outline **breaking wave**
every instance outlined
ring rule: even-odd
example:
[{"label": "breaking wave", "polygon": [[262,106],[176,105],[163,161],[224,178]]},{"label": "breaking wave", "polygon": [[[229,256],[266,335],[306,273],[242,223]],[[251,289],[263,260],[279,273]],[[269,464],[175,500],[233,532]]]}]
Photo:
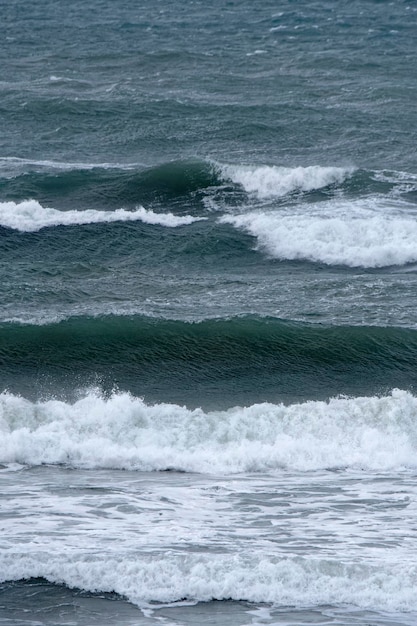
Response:
[{"label": "breaking wave", "polygon": [[272,603],[277,606],[300,605],[348,605],[380,610],[411,610],[417,608],[415,589],[417,581],[416,567],[388,563],[384,566],[347,563],[324,558],[310,559],[301,557],[275,558],[248,551],[242,555],[218,554],[176,554],[174,550],[159,555],[143,553],[139,556],[124,549],[119,555],[73,553],[67,550],[62,553],[40,551],[35,542],[30,542],[23,552],[16,550],[0,555],[0,580],[16,580],[42,577],[49,581],[94,592],[115,592],[140,606],[149,606],[150,602],[169,603],[186,599],[190,601],[233,600],[261,603]]},{"label": "breaking wave", "polygon": [[332,265],[343,265],[351,267],[367,267],[374,268],[411,263],[417,261],[417,226],[414,207],[401,202],[391,203],[375,198],[364,200],[348,201],[332,201],[316,205],[303,205],[302,210],[265,212],[253,212],[237,215],[225,215],[219,220],[223,223],[228,223],[256,237],[259,247],[272,257],[281,260],[304,260]]},{"label": "breaking wave", "polygon": [[175,404],[146,404],[143,400],[126,393],[115,393],[107,399],[92,391],[73,404],[55,400],[33,402],[9,393],[0,394],[0,463],[47,464],[67,464],[74,467],[126,469],[148,471],[173,469],[181,471],[213,474],[275,471],[284,468],[302,471],[347,467],[384,471],[392,468],[417,468],[417,398],[405,391],[396,390],[384,397],[335,398],[327,402],[313,401],[290,405],[266,403],[220,411],[207,412],[200,409],[191,410]]},{"label": "breaking wave", "polygon": [[242,185],[246,192],[255,194],[260,198],[281,197],[294,192],[300,191],[305,192],[323,188],[331,185],[340,184],[353,173],[354,168],[325,167],[317,165],[313,166],[292,168],[276,166],[236,166],[228,165],[221,168],[224,175],[235,183]]}]

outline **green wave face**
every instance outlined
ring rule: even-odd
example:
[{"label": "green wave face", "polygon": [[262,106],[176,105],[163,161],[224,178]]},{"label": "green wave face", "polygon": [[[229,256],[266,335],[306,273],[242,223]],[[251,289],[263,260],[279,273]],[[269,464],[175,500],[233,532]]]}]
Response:
[{"label": "green wave face", "polygon": [[27,393],[33,388],[65,395],[81,387],[96,385],[109,392],[116,387],[151,401],[161,400],[209,407],[252,403],[266,400],[290,402],[308,399],[321,399],[340,394],[366,395],[385,392],[395,387],[411,389],[416,382],[417,332],[405,329],[357,327],[334,327],[289,323],[274,319],[241,318],[193,323],[136,317],[111,317],[94,319],[82,318],[45,326],[6,324],[0,328],[0,361],[4,388],[15,390],[23,384]]},{"label": "green wave face", "polygon": [[16,163],[16,175],[0,179],[0,195],[6,200],[18,201],[27,198],[33,198],[41,202],[63,209],[78,208],[99,208],[110,209],[125,206],[130,207],[136,204],[173,201],[177,198],[184,198],[199,192],[203,192],[209,187],[222,184],[221,174],[214,164],[205,161],[193,160],[167,162],[151,167],[138,166],[114,167],[73,165],[65,167],[58,164],[47,167],[34,164],[19,174],[19,162]]}]

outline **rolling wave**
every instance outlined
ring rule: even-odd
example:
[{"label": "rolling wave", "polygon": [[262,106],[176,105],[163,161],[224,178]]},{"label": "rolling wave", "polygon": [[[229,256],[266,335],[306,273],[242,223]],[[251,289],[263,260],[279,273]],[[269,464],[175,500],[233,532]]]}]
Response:
[{"label": "rolling wave", "polygon": [[283,468],[300,471],[348,467],[380,471],[404,468],[416,468],[417,438],[417,399],[409,393],[396,390],[384,397],[343,398],[289,405],[266,403],[220,411],[207,412],[200,409],[191,410],[174,404],[147,404],[141,399],[122,392],[105,399],[93,392],[72,404],[55,400],[33,402],[9,393],[0,394],[0,462],[32,465],[64,463],[74,467],[125,469],[148,471],[174,469],[180,471],[213,474],[275,471]]},{"label": "rolling wave", "polygon": [[398,177],[381,172],[379,176],[371,172],[356,170],[351,167],[333,167],[316,165],[303,167],[292,167],[261,165],[235,165],[206,160],[178,160],[147,167],[136,164],[129,165],[58,163],[46,161],[31,162],[18,159],[0,159],[0,193],[3,199],[16,201],[29,197],[54,204],[60,202],[64,208],[71,208],[75,205],[111,208],[153,201],[171,202],[177,198],[196,198],[199,194],[205,195],[216,189],[223,190],[226,200],[229,195],[244,192],[250,196],[251,200],[279,199],[297,192],[307,193],[312,191],[345,189],[353,191],[374,189],[387,191],[399,185],[403,190],[407,180],[406,174]]},{"label": "rolling wave", "polygon": [[111,316],[102,318],[73,318],[64,322],[40,326],[7,323],[2,325],[0,336],[0,365],[3,372],[3,385],[18,390],[12,383],[16,378],[26,384],[35,377],[33,387],[41,386],[45,380],[57,380],[63,377],[67,386],[99,380],[108,391],[116,385],[137,395],[145,394],[151,398],[165,398],[194,405],[224,406],[224,398],[233,403],[251,403],[268,399],[325,398],[339,393],[356,394],[380,393],[395,387],[410,389],[416,382],[417,334],[415,330],[403,328],[327,326],[285,322],[271,318],[235,318],[228,320],[211,320],[195,323],[140,317],[124,317]]},{"label": "rolling wave", "polygon": [[[34,170],[17,173],[14,177],[0,177],[0,225],[25,232],[37,231],[48,226],[136,221],[170,227],[180,226],[203,220],[214,222],[215,240],[229,248],[230,230],[240,231],[244,246],[250,245],[249,235],[256,239],[256,248],[271,258],[283,261],[303,261],[337,266],[375,268],[403,265],[417,261],[417,243],[416,210],[413,198],[417,188],[415,176],[401,172],[378,172],[345,168],[318,166],[297,167],[228,165],[207,161],[189,160],[165,163],[147,168],[139,166],[112,168],[104,164],[99,167],[76,164],[75,170],[42,162],[33,165]],[[195,249],[200,255],[202,247],[199,241]],[[232,226],[227,235],[222,225]],[[212,245],[205,241],[207,250]]]},{"label": "rolling wave", "polygon": [[285,367],[299,363],[305,367],[355,363],[372,364],[379,369],[408,367],[417,355],[417,331],[413,329],[389,327],[349,326],[333,326],[284,321],[275,318],[239,317],[228,319],[210,319],[199,322],[191,322],[139,316],[119,316],[111,315],[100,317],[75,317],[56,323],[36,325],[7,322],[1,324],[0,353],[2,357],[35,353],[42,345],[46,360],[58,363],[61,359],[82,361],[92,358],[112,361],[125,358],[125,352],[134,350],[136,361],[150,362],[166,360],[191,361],[209,366],[211,362],[216,362],[216,367],[224,363],[227,368],[232,362],[244,364],[243,357],[250,358],[254,362],[268,357]]},{"label": "rolling wave", "polygon": [[14,162],[7,162],[6,174],[2,177],[0,167],[0,194],[6,200],[18,201],[28,196],[42,202],[46,201],[64,208],[70,208],[82,206],[112,208],[116,206],[129,206],[157,200],[165,202],[203,191],[210,187],[223,184],[220,169],[211,162],[192,160],[186,161],[174,161],[150,167],[146,167],[138,165],[126,166],[71,164],[67,167],[63,164],[36,162],[32,166],[19,162],[15,164],[15,175],[11,175],[10,169]]},{"label": "rolling wave", "polygon": [[161,554],[136,553],[123,545],[119,556],[106,550],[87,555],[84,550],[66,549],[54,545],[48,553],[33,541],[25,545],[25,550],[15,549],[0,555],[0,580],[44,579],[59,584],[92,592],[114,592],[148,611],[157,608],[161,604],[184,601],[192,603],[214,600],[230,600],[272,604],[276,606],[347,605],[380,611],[416,610],[417,606],[415,590],[417,577],[416,568],[395,562],[382,564],[348,563],[328,558],[306,558],[301,556],[273,557],[248,549],[239,554],[216,553],[215,549],[202,553],[181,554],[174,550],[168,550]]}]

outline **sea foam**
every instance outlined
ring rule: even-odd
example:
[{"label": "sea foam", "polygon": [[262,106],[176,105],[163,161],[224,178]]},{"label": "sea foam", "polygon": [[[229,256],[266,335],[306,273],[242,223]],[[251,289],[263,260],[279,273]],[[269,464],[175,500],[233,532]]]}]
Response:
[{"label": "sea foam", "polygon": [[331,468],[349,467],[382,470],[417,466],[417,398],[405,391],[395,391],[387,397],[364,397],[348,399],[332,399],[328,402],[314,401],[291,405],[263,403],[244,408],[236,407],[226,411],[206,412],[200,409],[192,410],[172,404],[147,405],[144,401],[125,393],[115,394],[107,400],[93,391],[73,404],[53,400],[34,403],[9,393],[0,394],[0,463],[43,464],[68,464],[75,467],[133,469],[146,471],[172,469],[190,472],[211,473],[264,472],[285,468],[303,471]]},{"label": "sea foam", "polygon": [[345,168],[320,166],[296,167],[292,168],[276,166],[252,166],[222,165],[221,169],[223,176],[242,186],[249,193],[255,194],[260,198],[281,197],[294,192],[301,191],[305,192],[326,187],[335,184],[340,184],[353,173],[354,168]]},{"label": "sea foam", "polygon": [[370,267],[374,268],[395,265],[403,265],[417,260],[417,223],[411,206],[398,202],[398,206],[390,206],[384,201],[374,198],[366,200],[355,201],[339,200],[326,202],[319,205],[304,205],[292,209],[262,212],[258,211],[237,215],[224,215],[219,221],[223,223],[228,223],[256,237],[259,247],[272,257],[281,260],[305,260],[333,265],[344,265],[352,267]]},{"label": "sea foam", "polygon": [[60,548],[58,552],[42,550],[36,542],[28,542],[24,551],[18,548],[0,554],[0,581],[38,578],[94,592],[115,592],[142,607],[151,602],[169,603],[186,599],[194,601],[225,600],[240,600],[259,603],[272,603],[277,606],[300,605],[347,605],[380,610],[412,610],[417,608],[416,594],[417,568],[388,562],[383,566],[355,563],[347,564],[340,561],[322,558],[310,559],[300,557],[278,558],[248,551],[240,555],[223,553],[178,554],[170,549],[161,554],[130,553],[126,546],[119,546],[119,554],[109,554],[109,549],[93,553]]},{"label": "sea foam", "polygon": [[34,232],[46,227],[65,225],[82,225],[94,223],[107,223],[116,222],[139,221],[149,224],[171,227],[183,226],[204,219],[190,216],[178,216],[171,213],[156,213],[141,207],[131,211],[121,208],[113,211],[87,210],[73,210],[63,211],[44,207],[38,202],[34,200],[26,200],[18,203],[10,201],[0,203],[0,225],[23,232]]}]

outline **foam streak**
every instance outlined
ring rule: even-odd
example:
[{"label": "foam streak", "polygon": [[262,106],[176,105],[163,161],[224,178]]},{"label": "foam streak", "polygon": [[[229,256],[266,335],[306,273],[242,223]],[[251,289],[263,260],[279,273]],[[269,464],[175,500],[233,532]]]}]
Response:
[{"label": "foam streak", "polygon": [[27,200],[19,203],[11,202],[0,203],[0,225],[23,232],[34,232],[46,227],[80,225],[95,223],[107,223],[116,222],[139,221],[149,224],[173,227],[188,225],[204,218],[195,218],[191,216],[177,216],[171,213],[155,213],[142,207],[129,211],[121,208],[113,211],[85,210],[76,210],[62,211],[51,208],[46,208],[34,200]]}]

